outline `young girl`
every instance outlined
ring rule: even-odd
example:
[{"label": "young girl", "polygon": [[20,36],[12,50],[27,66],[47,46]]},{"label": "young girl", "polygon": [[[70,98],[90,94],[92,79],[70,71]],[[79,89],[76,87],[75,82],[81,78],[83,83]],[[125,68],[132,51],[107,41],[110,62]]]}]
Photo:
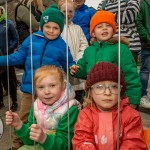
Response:
[{"label": "young girl", "polygon": [[[27,122],[27,119],[29,111],[32,101],[32,72],[34,76],[34,74],[37,68],[38,68],[45,65],[54,65],[61,68],[65,71],[67,70],[67,65],[70,66],[74,64],[76,62],[74,62],[71,54],[69,48],[68,51],[68,64],[65,62],[67,62],[66,53],[66,44],[60,35],[63,30],[64,24],[64,17],[63,13],[59,10],[57,5],[53,4],[44,11],[43,12],[40,21],[40,26],[41,30],[31,35],[32,39],[32,45],[30,36],[26,38],[24,42],[19,47],[17,52],[12,54],[8,56],[9,64],[10,66],[16,65],[25,64],[24,73],[22,79],[21,90],[23,93],[22,97],[20,110],[19,114],[21,119],[23,122]],[[6,66],[7,64],[7,56],[0,56],[0,66]],[[13,148],[17,149],[21,146],[20,142],[16,136],[13,141]]]},{"label": "young girl", "polygon": [[[68,0],[67,3],[67,16],[68,22],[67,26],[65,23],[63,32],[61,34],[62,38],[67,42],[67,37],[66,32],[67,34],[66,30],[68,30],[68,44],[72,55],[74,60],[77,62],[82,56],[84,52],[84,50],[88,47],[88,43],[84,34],[80,26],[73,24],[72,21],[71,21],[74,14],[74,2],[73,4],[72,0]],[[84,93],[84,80],[79,80],[81,79],[74,78],[70,76],[69,78],[72,86],[75,91],[76,95],[76,99],[80,101],[81,101],[82,97]],[[67,0],[60,0],[58,4],[59,7],[61,11],[64,15],[64,20],[66,24],[66,1]]]},{"label": "young girl", "polygon": [[[69,95],[67,98],[67,92],[66,83],[64,79],[64,72],[60,68],[53,66],[45,66],[37,69],[34,79],[35,93],[36,91],[37,98],[34,103],[30,110],[30,113],[28,117],[28,123],[24,124],[19,118],[18,114],[8,111],[6,113],[6,125],[10,125],[14,127],[17,135],[22,140],[25,145],[18,150],[25,150],[23,149],[29,150],[34,149],[34,141],[38,142],[37,149],[48,150],[55,150],[53,149],[62,150],[68,150],[68,127],[69,125],[70,131],[70,142],[74,133],[73,129],[78,115],[78,107],[76,106],[79,102],[74,99],[75,95],[74,91],[73,91],[69,85]],[[70,121],[68,125],[68,112],[69,110]],[[34,113],[35,121],[34,120],[33,115]],[[67,108],[69,104],[69,109]]]},{"label": "young girl", "polygon": [[87,95],[85,101],[85,105],[87,107],[80,111],[77,122],[74,129],[73,146],[74,150],[112,150],[116,150],[117,143],[117,139],[118,125],[117,127],[118,119],[118,90],[120,90],[120,97],[121,95],[120,104],[120,134],[119,143],[120,145],[119,150],[127,150],[131,149],[138,150],[146,150],[146,145],[144,139],[144,135],[142,123],[139,113],[135,109],[131,108],[128,102],[128,98],[123,96],[126,88],[125,80],[121,71],[120,74],[120,86],[118,86],[118,68],[113,64],[104,62],[100,62],[95,65],[91,70],[88,75],[86,81],[86,89]]},{"label": "young girl", "polygon": [[[86,79],[86,77],[91,68],[98,62],[103,61],[112,63],[118,65],[118,38],[112,36],[116,33],[115,16],[114,14],[107,11],[97,11],[95,15],[92,18],[90,24],[90,34],[94,39],[95,37],[97,41],[95,42],[85,50],[82,58],[77,62],[77,66],[72,66],[70,69],[71,74],[78,78]],[[123,71],[127,86],[126,91],[126,93],[129,98],[130,103],[131,103],[134,108],[140,103],[141,91],[141,87],[139,75],[137,71],[137,69],[136,64],[132,55],[128,47],[124,44],[120,44],[120,51],[121,61],[120,59],[121,70]],[[123,41],[121,42],[125,42],[127,41]]]}]

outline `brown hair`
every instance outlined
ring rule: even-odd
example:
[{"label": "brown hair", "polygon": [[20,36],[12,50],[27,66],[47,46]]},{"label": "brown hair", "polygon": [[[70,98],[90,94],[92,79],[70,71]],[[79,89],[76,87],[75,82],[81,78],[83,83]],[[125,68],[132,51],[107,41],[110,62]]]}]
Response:
[{"label": "brown hair", "polygon": [[60,68],[57,67],[53,65],[47,65],[42,67],[41,67],[37,69],[35,74],[33,84],[34,82],[34,88],[36,88],[36,83],[38,79],[42,80],[44,78],[48,76],[49,76],[53,75],[58,76],[58,77],[63,84],[64,80],[64,71]]}]

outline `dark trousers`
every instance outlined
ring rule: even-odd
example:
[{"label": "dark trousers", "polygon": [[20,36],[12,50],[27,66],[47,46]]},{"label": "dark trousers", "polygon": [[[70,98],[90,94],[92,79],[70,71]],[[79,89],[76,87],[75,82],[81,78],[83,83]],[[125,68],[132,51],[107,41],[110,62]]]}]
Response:
[{"label": "dark trousers", "polygon": [[[13,66],[9,66],[9,90],[12,101],[13,102],[17,102],[17,80],[15,70]],[[8,79],[7,70],[5,71],[0,75],[1,77],[1,82],[0,87],[1,85],[0,90],[1,90],[0,93],[3,93],[2,87],[3,88],[7,91],[8,91]]]}]

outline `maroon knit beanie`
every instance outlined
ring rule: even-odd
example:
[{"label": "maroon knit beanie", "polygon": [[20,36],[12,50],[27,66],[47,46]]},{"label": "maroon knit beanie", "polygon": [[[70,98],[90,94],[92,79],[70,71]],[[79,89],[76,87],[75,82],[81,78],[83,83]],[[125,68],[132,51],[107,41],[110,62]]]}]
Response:
[{"label": "maroon knit beanie", "polygon": [[[85,87],[86,91],[88,91],[91,86],[96,83],[102,81],[112,81],[118,83],[118,67],[111,63],[104,62],[100,62],[95,65],[94,66],[90,71],[87,77]],[[120,73],[120,84],[123,86],[121,90],[121,96],[123,96],[126,89],[126,85],[122,71]]]}]

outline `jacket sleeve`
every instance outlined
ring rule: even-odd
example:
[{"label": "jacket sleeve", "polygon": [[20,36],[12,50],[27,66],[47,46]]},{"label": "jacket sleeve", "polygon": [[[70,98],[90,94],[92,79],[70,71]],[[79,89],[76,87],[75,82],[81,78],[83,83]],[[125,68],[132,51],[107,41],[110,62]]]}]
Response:
[{"label": "jacket sleeve", "polygon": [[123,72],[125,78],[126,84],[126,94],[129,98],[129,100],[131,104],[136,104],[137,106],[140,102],[141,94],[141,86],[139,74],[137,70],[137,67],[134,59],[132,55],[132,54],[127,46],[123,44],[121,44],[121,59],[120,57],[121,61],[121,69]]},{"label": "jacket sleeve", "polygon": [[[66,73],[67,71],[67,60],[66,49],[63,49],[62,52],[62,56],[61,63],[62,67]],[[69,67],[75,64],[75,61],[74,61],[71,53],[69,47],[68,48],[68,67]]]},{"label": "jacket sleeve", "polygon": [[[120,16],[121,20],[121,24],[130,24],[135,23],[135,20],[138,14],[140,5],[140,0],[130,0],[127,2],[127,6],[124,11],[121,11]],[[117,24],[118,22],[118,12],[117,10],[116,14]]]},{"label": "jacket sleeve", "polygon": [[9,40],[9,44],[8,51],[9,49],[9,54],[14,52],[14,51],[18,46],[18,41],[19,39],[17,31],[15,28],[15,27],[12,21],[9,20],[8,24],[9,24],[8,32],[9,38],[8,36]]},{"label": "jacket sleeve", "polygon": [[[25,64],[23,63],[27,60],[26,59],[28,52],[30,44],[29,45],[30,40],[30,37],[28,37],[20,46],[18,49],[18,51],[9,55],[8,54],[8,59],[9,66],[19,65],[21,64]],[[8,65],[7,62],[7,56],[0,56],[0,66],[6,66]]]},{"label": "jacket sleeve", "polygon": [[78,119],[75,125],[74,134],[73,140],[72,141],[73,145],[73,149],[76,150],[97,150],[95,144],[93,133],[93,125],[92,125],[93,123],[91,119],[92,117],[83,110],[81,110],[78,116]]},{"label": "jacket sleeve", "polygon": [[142,3],[140,9],[140,10],[138,15],[136,19],[136,23],[138,32],[141,40],[147,40],[148,31],[147,33],[146,30],[144,26],[143,25],[144,20],[142,19],[144,18],[143,13],[144,15],[143,10],[144,12],[142,5]]},{"label": "jacket sleeve", "polygon": [[[67,150],[68,148],[68,141],[69,143],[68,138],[68,112],[66,112],[63,117],[62,119],[58,125],[58,127],[56,129],[56,135],[47,135],[47,138],[43,145],[41,145],[44,149],[45,150],[55,150],[53,149],[60,150]],[[70,123],[69,121],[70,125],[69,123],[70,131],[70,145],[72,145],[71,143],[73,135],[74,135],[74,125],[77,119],[77,118],[79,111],[77,107],[78,106],[73,106],[69,109]]]},{"label": "jacket sleeve", "polygon": [[83,55],[82,58],[79,59],[77,63],[77,66],[79,66],[79,68],[75,75],[73,75],[73,77],[82,79],[86,79],[87,75],[87,70],[86,57],[86,51],[88,50],[85,50]]},{"label": "jacket sleeve", "polygon": [[[17,16],[19,19],[20,20],[24,22],[29,28],[30,26],[30,18],[29,20],[30,16],[30,12],[29,9],[22,5],[21,4],[18,8],[17,12]],[[33,33],[34,32],[39,30],[39,22],[37,22],[37,21],[33,14],[31,14],[32,26]],[[23,13],[20,13],[21,12]]]},{"label": "jacket sleeve", "polygon": [[85,34],[84,34],[82,29],[81,28],[80,26],[79,28],[80,38],[79,42],[80,40],[79,52],[78,50],[77,56],[77,60],[79,60],[83,55],[85,49],[89,46],[88,43],[87,38],[86,40]]},{"label": "jacket sleeve", "polygon": [[[126,121],[124,126],[123,133],[122,141],[120,146],[120,150],[138,150],[138,149],[142,150],[146,150],[146,144],[144,138],[144,134],[142,122],[139,114],[137,113],[139,112],[131,112],[132,114],[131,116],[129,112],[128,113],[125,117],[129,116],[128,117],[127,121]],[[125,118],[124,119],[125,121]]]},{"label": "jacket sleeve", "polygon": [[[28,123],[27,124],[23,124],[21,128],[22,129],[16,130],[15,131],[16,135],[22,140],[25,145],[34,145],[34,141],[30,139],[30,132],[29,128],[33,123],[33,104],[30,110],[30,112],[28,118]],[[36,120],[34,123],[36,124]]]}]

